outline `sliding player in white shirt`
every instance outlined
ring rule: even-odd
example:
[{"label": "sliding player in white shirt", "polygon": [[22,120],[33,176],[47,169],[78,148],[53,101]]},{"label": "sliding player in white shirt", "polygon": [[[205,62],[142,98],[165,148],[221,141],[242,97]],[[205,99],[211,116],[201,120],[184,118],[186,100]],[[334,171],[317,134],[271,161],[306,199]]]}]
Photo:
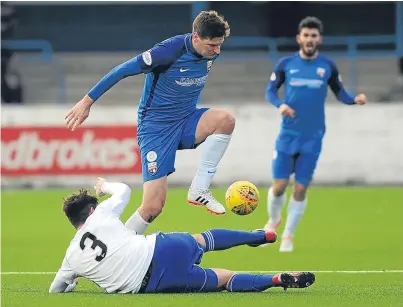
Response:
[{"label": "sliding player in white shirt", "polygon": [[251,232],[220,229],[213,229],[193,236],[188,233],[154,233],[146,236],[139,235],[121,222],[120,216],[130,199],[130,188],[124,183],[109,183],[99,177],[95,187],[97,195],[112,194],[109,198],[99,204],[97,198],[89,195],[88,191],[82,190],[66,199],[63,208],[66,215],[77,231],[67,250],[62,265],[50,287],[49,292],[71,292],[76,286],[78,277],[85,277],[104,289],[106,293],[164,293],[213,292],[225,290],[231,292],[260,292],[272,287],[295,288],[304,288],[313,284],[315,280],[314,274],[307,272],[270,274],[241,274],[223,269],[205,269],[199,266],[204,252],[226,249],[245,244],[253,247],[277,241],[277,233],[260,230]]}]

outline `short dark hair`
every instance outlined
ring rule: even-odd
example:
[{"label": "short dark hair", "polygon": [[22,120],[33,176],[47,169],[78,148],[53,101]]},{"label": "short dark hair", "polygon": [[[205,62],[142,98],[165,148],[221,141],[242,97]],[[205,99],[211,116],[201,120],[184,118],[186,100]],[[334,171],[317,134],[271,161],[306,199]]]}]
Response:
[{"label": "short dark hair", "polygon": [[224,20],[223,16],[221,16],[215,11],[211,10],[209,11],[201,11],[198,15],[193,22],[193,32],[197,32],[201,39],[209,39],[221,37],[228,37],[230,33],[230,27],[227,21]]},{"label": "short dark hair", "polygon": [[89,191],[84,189],[80,189],[77,194],[72,195],[66,199],[64,199],[63,210],[65,214],[69,220],[76,228],[85,222],[89,215],[90,208],[96,208],[98,204],[98,200],[96,197],[89,195]]},{"label": "short dark hair", "polygon": [[301,20],[298,27],[298,33],[300,33],[303,28],[316,29],[318,30],[321,35],[323,32],[323,25],[321,21],[321,20],[316,17],[308,16]]}]

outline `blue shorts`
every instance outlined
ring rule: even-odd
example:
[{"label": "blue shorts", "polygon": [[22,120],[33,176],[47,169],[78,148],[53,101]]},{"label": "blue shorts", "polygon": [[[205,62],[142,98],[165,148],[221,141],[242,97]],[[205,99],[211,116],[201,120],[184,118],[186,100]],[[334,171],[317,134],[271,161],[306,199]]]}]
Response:
[{"label": "blue shorts", "polygon": [[204,269],[198,266],[200,263],[205,250],[203,246],[196,241],[193,236],[188,233],[163,233],[161,232],[157,234],[155,249],[151,264],[152,270],[150,278],[144,293],[178,293],[201,292],[214,292],[218,291],[218,278],[214,271],[210,269]]},{"label": "blue shorts", "polygon": [[306,187],[308,187],[311,181],[321,152],[322,144],[322,137],[309,137],[311,138],[290,135],[280,134],[276,141],[276,146],[272,162],[272,171],[273,179],[279,180],[280,179],[286,179],[288,180],[292,173],[295,173],[295,180]]},{"label": "blue shorts", "polygon": [[209,108],[197,109],[184,119],[175,122],[167,123],[143,123],[138,126],[138,139],[141,155],[143,180],[144,182],[157,179],[168,175],[175,172],[175,159],[177,150],[190,149],[196,148],[199,144],[195,144],[196,131],[197,125],[201,117]]}]

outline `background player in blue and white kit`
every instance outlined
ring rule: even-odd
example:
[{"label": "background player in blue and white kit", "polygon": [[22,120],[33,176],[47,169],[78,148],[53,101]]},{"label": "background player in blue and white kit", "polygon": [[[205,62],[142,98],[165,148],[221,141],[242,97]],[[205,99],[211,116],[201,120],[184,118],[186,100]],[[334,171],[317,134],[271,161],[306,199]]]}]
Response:
[{"label": "background player in blue and white kit", "polygon": [[143,203],[129,221],[137,233],[143,233],[150,222],[158,216],[165,203],[167,188],[167,176],[175,171],[174,167],[176,150],[193,149],[204,142],[202,160],[190,187],[188,195],[188,202],[194,205],[203,206],[214,214],[225,214],[225,208],[211,195],[209,188],[217,167],[227,148],[235,125],[235,120],[232,114],[220,109],[196,108],[211,68],[220,53],[221,46],[230,31],[228,23],[214,11],[202,11],[194,20],[192,33],[176,36],[157,44],[149,50],[116,67],[91,89],[87,95],[69,111],[65,118],[68,128],[74,130],[88,117],[91,105],[121,79],[142,73],[146,74],[144,87],[138,110],[138,140],[142,158],[142,169],[144,184]]},{"label": "background player in blue and white kit", "polygon": [[270,274],[245,274],[223,269],[207,269],[199,266],[205,252],[223,250],[246,244],[252,247],[275,242],[277,237],[276,233],[259,230],[251,232],[222,229],[213,229],[200,234],[192,235],[186,232],[180,233],[154,233],[146,236],[138,234],[121,222],[120,217],[130,199],[131,189],[123,183],[106,181],[102,178],[98,178],[95,188],[97,196],[111,194],[109,198],[98,204],[98,199],[90,195],[87,190],[81,190],[64,201],[63,210],[67,218],[77,230],[67,250],[61,266],[50,287],[49,292],[54,293],[71,292],[76,287],[79,277],[86,278],[104,289],[106,293],[160,293],[213,292],[225,290],[232,292],[259,292],[273,287],[294,288],[307,288],[316,281],[313,273],[305,272]]},{"label": "background player in blue and white kit", "polygon": [[[273,105],[278,108],[283,118],[280,132],[275,143],[275,150],[272,165],[273,182],[268,192],[268,206],[269,220],[265,227],[266,230],[276,230],[281,221],[281,211],[285,201],[285,193],[291,173],[295,173],[295,179],[294,190],[288,206],[288,215],[279,251],[288,252],[293,250],[293,239],[295,230],[305,210],[307,204],[306,193],[313,176],[322,148],[322,140],[325,134],[325,103],[328,85],[339,101],[349,105],[357,104],[361,105],[366,103],[366,96],[361,94],[354,97],[344,89],[337,67],[333,61],[319,53],[318,48],[322,41],[323,26],[320,20],[314,17],[307,17],[300,22],[297,39],[300,49],[296,54],[280,59],[270,77],[266,92],[266,98]],[[279,99],[278,90],[283,84],[285,89],[284,100]]]}]

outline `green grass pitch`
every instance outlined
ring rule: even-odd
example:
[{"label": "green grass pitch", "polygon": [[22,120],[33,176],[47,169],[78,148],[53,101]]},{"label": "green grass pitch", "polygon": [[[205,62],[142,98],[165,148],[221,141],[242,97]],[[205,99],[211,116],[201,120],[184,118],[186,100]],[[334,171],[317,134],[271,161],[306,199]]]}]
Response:
[{"label": "green grass pitch", "polygon": [[[255,307],[266,306],[331,307],[350,306],[354,307],[403,306],[403,188],[324,188],[314,187],[310,190],[308,207],[295,236],[295,251],[291,253],[278,253],[279,243],[263,248],[238,247],[228,251],[207,253],[203,259],[203,267],[219,267],[242,271],[283,271],[306,270],[318,271],[316,282],[312,287],[305,289],[289,289],[286,293],[281,289],[271,289],[263,293],[241,294],[232,293],[159,295],[106,295],[92,283],[82,279],[73,294],[48,294],[48,289],[54,274],[27,274],[23,272],[55,272],[59,267],[74,230],[62,213],[61,200],[73,190],[31,191],[2,191],[1,215],[2,229],[1,278],[2,306],[81,306],[85,307],[112,306],[162,306],[210,306],[246,306]],[[204,209],[186,205],[186,189],[169,189],[166,207],[160,217],[154,221],[149,231],[186,231],[198,233],[211,228],[222,228],[251,230],[262,227],[267,220],[266,197],[267,189],[261,188],[261,202],[255,212],[248,216],[236,216],[230,212],[223,216],[210,215]],[[125,220],[134,212],[141,200],[141,191],[132,190],[132,199],[121,218]],[[216,189],[212,192],[219,200],[224,201],[224,189]],[[349,273],[336,271],[359,271]]]}]

